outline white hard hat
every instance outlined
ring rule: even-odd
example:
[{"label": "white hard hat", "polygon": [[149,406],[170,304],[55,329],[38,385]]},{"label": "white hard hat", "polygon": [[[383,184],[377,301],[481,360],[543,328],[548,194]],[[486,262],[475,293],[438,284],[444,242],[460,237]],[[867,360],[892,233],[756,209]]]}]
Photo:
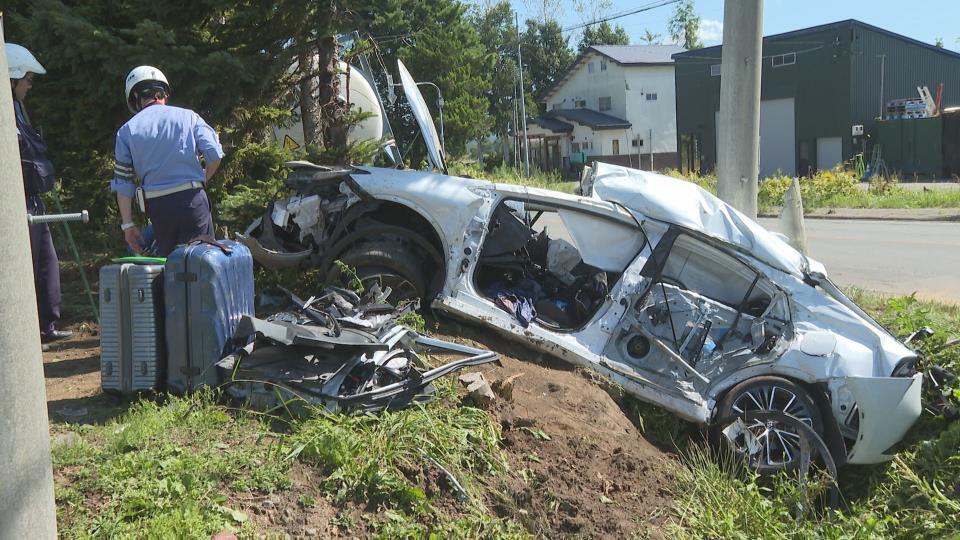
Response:
[{"label": "white hard hat", "polygon": [[12,43],[5,43],[5,49],[10,79],[21,79],[29,72],[41,75],[46,73],[45,69],[28,49],[20,45]]},{"label": "white hard hat", "polygon": [[130,110],[135,113],[138,111],[135,105],[137,98],[132,95],[138,85],[151,82],[156,83],[162,83],[167,93],[171,91],[170,86],[164,74],[158,69],[154,67],[145,65],[139,66],[130,71],[125,80],[125,99]]}]

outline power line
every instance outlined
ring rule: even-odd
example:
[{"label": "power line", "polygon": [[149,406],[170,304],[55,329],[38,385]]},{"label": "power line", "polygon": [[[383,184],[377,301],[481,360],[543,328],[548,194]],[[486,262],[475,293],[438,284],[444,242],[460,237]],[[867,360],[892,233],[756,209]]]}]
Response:
[{"label": "power line", "polygon": [[600,18],[584,23],[568,27],[562,29],[562,32],[568,32],[597,24],[636,14],[679,2],[681,0],[659,0],[632,10]]}]

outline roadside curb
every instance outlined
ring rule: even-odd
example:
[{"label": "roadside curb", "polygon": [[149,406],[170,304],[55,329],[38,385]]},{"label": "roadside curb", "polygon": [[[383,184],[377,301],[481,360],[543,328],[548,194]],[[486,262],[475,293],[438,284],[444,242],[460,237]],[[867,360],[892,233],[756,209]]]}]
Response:
[{"label": "roadside curb", "polygon": [[[960,222],[960,209],[861,209],[839,208],[837,209],[817,209],[803,215],[805,219],[861,220],[874,221],[905,221],[928,222]],[[778,207],[773,211],[763,212],[758,216],[762,218],[779,218],[780,211]]]}]

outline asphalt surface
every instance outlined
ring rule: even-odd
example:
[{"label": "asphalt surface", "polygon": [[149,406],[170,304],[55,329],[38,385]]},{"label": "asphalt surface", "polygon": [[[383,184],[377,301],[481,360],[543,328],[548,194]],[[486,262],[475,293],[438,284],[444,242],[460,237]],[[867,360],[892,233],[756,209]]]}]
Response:
[{"label": "asphalt surface", "polygon": [[[916,291],[918,297],[954,304],[960,303],[960,223],[853,220],[809,219],[805,221],[810,256],[824,264],[831,279],[840,286],[853,286],[893,294],[908,294]],[[760,219],[762,225],[777,231],[777,219]]]},{"label": "asphalt surface", "polygon": [[[915,292],[919,298],[960,305],[960,222],[924,222],[847,219],[809,219],[805,221],[810,255],[824,264],[831,279],[842,287],[854,286],[887,294],[909,294]],[[558,216],[554,214],[543,214],[536,229],[546,226],[551,237],[571,240]],[[778,219],[760,218],[761,225],[778,232]]]}]

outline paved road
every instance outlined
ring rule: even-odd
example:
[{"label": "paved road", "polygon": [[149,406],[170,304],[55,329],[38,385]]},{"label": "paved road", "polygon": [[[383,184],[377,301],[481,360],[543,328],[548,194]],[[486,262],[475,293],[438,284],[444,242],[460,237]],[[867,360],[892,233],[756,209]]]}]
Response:
[{"label": "paved road", "polygon": [[[824,264],[832,280],[840,286],[853,286],[890,294],[907,294],[917,292],[918,297],[954,304],[960,304],[960,222],[929,222],[807,219],[806,223],[808,243],[812,257]],[[558,216],[546,213],[540,220],[540,226],[546,225],[552,237],[569,238]],[[777,230],[777,219],[760,219],[761,224],[772,230]]]},{"label": "paved road", "polygon": [[[823,263],[834,282],[842,286],[856,286],[888,293],[907,294],[916,291],[919,297],[960,305],[960,223],[809,219],[805,221],[809,248],[813,257]],[[773,219],[760,219],[764,226],[776,231],[777,221]]]}]

